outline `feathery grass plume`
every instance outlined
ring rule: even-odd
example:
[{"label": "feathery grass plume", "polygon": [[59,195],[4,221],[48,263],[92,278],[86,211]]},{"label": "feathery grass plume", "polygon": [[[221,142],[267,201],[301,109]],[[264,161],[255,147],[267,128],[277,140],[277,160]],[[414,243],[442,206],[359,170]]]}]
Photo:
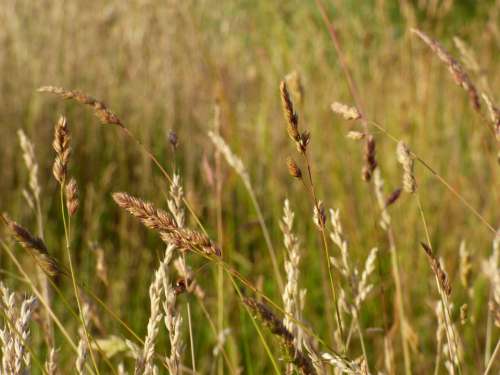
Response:
[{"label": "feathery grass plume", "polygon": [[38,180],[38,164],[36,161],[33,144],[20,128],[17,133],[19,138],[21,148],[23,152],[23,157],[24,161],[29,173],[29,185],[35,201],[39,201],[40,192],[40,188]]},{"label": "feathery grass plume", "polygon": [[142,352],[136,362],[134,374],[139,375],[148,375],[152,374],[153,366],[153,359],[155,348],[155,344],[159,331],[160,323],[162,318],[161,303],[161,297],[163,289],[162,276],[162,272],[159,268],[155,273],[153,281],[150,286],[149,291],[151,311],[147,327],[147,331]]},{"label": "feathery grass plume", "polygon": [[300,168],[292,157],[287,157],[287,165],[288,171],[291,176],[295,178],[300,179],[302,178],[302,172]]},{"label": "feathery grass plume", "polygon": [[181,335],[182,318],[176,308],[176,298],[177,294],[175,289],[170,282],[168,266],[175,250],[175,245],[171,244],[167,246],[165,256],[159,267],[160,276],[162,284],[162,288],[165,298],[163,303],[164,323],[168,332],[170,341],[170,355],[166,360],[170,374],[175,375],[180,374],[183,345]]},{"label": "feathery grass plume", "polygon": [[287,279],[284,291],[282,295],[284,306],[285,315],[283,321],[285,328],[292,333],[297,346],[301,350],[302,344],[298,339],[298,327],[295,321],[299,320],[300,314],[300,307],[298,281],[300,273],[299,267],[300,259],[300,242],[298,238],[293,232],[294,214],[290,207],[288,199],[284,199],[283,216],[280,226],[284,239],[284,244],[287,251],[287,258],[285,261],[285,268]]},{"label": "feathery grass plume", "polygon": [[254,298],[243,298],[243,303],[248,306],[253,313],[257,315],[266,327],[275,335],[280,338],[292,362],[297,368],[302,375],[316,374],[316,371],[309,357],[296,347],[292,333],[286,328],[281,320],[264,304],[255,300]]},{"label": "feathery grass plume", "polygon": [[500,142],[500,109],[494,105],[492,100],[487,94],[483,93],[482,96],[484,101],[485,101],[488,112],[489,118],[494,128],[496,136],[497,141]]},{"label": "feathery grass plume", "polygon": [[365,266],[362,273],[360,278],[357,284],[355,300],[354,303],[358,311],[362,303],[367,297],[373,288],[373,284],[370,284],[368,280],[370,275],[372,274],[375,269],[375,263],[378,251],[378,248],[372,248],[365,262]]},{"label": "feathery grass plume", "polygon": [[422,247],[428,257],[431,267],[438,281],[440,286],[444,293],[448,296],[451,294],[452,289],[447,274],[443,268],[440,261],[435,255],[431,247],[426,244],[421,242]]},{"label": "feathery grass plume", "polygon": [[1,281],[0,283],[1,303],[1,307],[5,315],[4,327],[0,331],[0,337],[2,353],[2,373],[7,374],[13,374],[14,372],[16,358],[15,349],[15,331],[14,333],[11,326],[15,324],[17,315],[15,303],[15,294],[8,289]]},{"label": "feathery grass plume", "polygon": [[340,210],[330,209],[330,218],[332,227],[332,231],[330,233],[330,237],[333,243],[339,248],[342,260],[342,265],[333,258],[331,261],[334,266],[339,269],[339,270],[343,276],[349,279],[350,277],[351,271],[348,248],[348,244],[344,236],[342,225],[340,219]]},{"label": "feathery grass plume", "polygon": [[67,183],[65,187],[66,205],[68,212],[70,216],[74,216],[76,213],[78,209],[79,205],[78,193],[78,189],[76,181],[74,178],[71,178],[69,182]]},{"label": "feathery grass plume", "polygon": [[416,180],[414,174],[414,157],[406,143],[400,141],[397,146],[397,158],[398,162],[402,165],[403,169],[403,188],[406,192],[410,193],[414,193],[417,189],[417,185]]},{"label": "feathery grass plume", "polygon": [[29,370],[31,366],[30,359],[30,353],[26,351],[25,344],[28,342],[30,334],[29,325],[34,310],[37,304],[37,299],[34,297],[29,297],[22,302],[18,318],[15,326],[17,333],[15,336],[15,342],[14,346],[16,355],[15,362],[15,374],[23,374],[22,370],[23,366]]},{"label": "feathery grass plume", "polygon": [[32,255],[38,265],[47,275],[52,277],[61,274],[65,274],[55,259],[49,255],[48,251],[44,242],[40,238],[33,235],[26,229],[10,219],[6,215],[2,215],[3,219],[7,225],[8,229],[15,240]]},{"label": "feathery grass plume", "polygon": [[288,88],[289,88],[292,95],[300,107],[304,101],[304,88],[302,84],[301,74],[295,70],[285,76],[285,81]]},{"label": "feathery grass plume", "polygon": [[16,303],[15,293],[11,292],[4,284],[0,282],[1,303],[1,307],[5,316],[5,323],[3,329],[0,330],[0,337],[2,353],[2,373],[6,374],[21,375],[26,371],[30,370],[31,364],[30,355],[25,346],[28,342],[30,335],[29,325],[32,315],[37,303],[37,299],[33,297],[29,297],[24,299],[20,307]]},{"label": "feathery grass plume", "polygon": [[85,94],[81,92],[72,90],[67,90],[60,87],[50,86],[39,87],[38,92],[47,93],[51,93],[56,95],[64,99],[69,100],[74,100],[80,103],[93,108],[95,116],[104,124],[116,125],[121,127],[125,127],[124,126],[120,119],[110,110],[107,107],[104,103]]},{"label": "feathery grass plume", "polygon": [[53,166],[53,174],[59,184],[63,185],[67,177],[67,171],[70,153],[71,152],[70,143],[70,139],[67,121],[65,117],[61,116],[55,126],[54,131],[54,136],[53,147],[56,153],[56,157]]},{"label": "feathery grass plume", "polygon": [[461,86],[468,94],[473,107],[476,111],[480,111],[480,101],[478,92],[468,75],[458,61],[453,58],[441,45],[440,43],[418,29],[412,28],[411,32],[417,35],[424,43],[428,45],[431,49],[448,68],[454,79],[457,85]]},{"label": "feathery grass plume", "polygon": [[209,130],[208,134],[212,142],[219,152],[223,154],[225,158],[228,163],[236,172],[242,179],[243,182],[247,189],[251,189],[250,177],[242,161],[239,157],[234,154],[223,138],[219,135]]},{"label": "feathery grass plume", "polygon": [[368,135],[366,138],[364,152],[364,165],[362,171],[362,177],[364,181],[370,181],[374,171],[377,167],[376,154],[376,145],[374,137],[372,135]]},{"label": "feathery grass plume", "polygon": [[345,104],[337,102],[333,102],[331,105],[331,110],[335,113],[341,115],[344,119],[349,120],[357,120],[361,118],[361,114],[360,113],[356,107],[349,106]]},{"label": "feathery grass plume", "polygon": [[465,240],[462,240],[460,244],[459,251],[459,258],[460,260],[459,264],[460,276],[460,280],[463,286],[467,290],[471,290],[472,266],[472,260],[471,254],[468,250]]},{"label": "feathery grass plume", "polygon": [[150,203],[124,193],[121,192],[113,194],[113,198],[117,205],[124,209],[132,215],[140,220],[143,225],[160,233],[162,240],[167,243],[173,243],[177,246],[179,250],[195,250],[200,249],[208,255],[213,255],[220,256],[220,249],[204,234],[185,228],[179,228],[175,220],[170,214],[163,210],[157,209]]}]

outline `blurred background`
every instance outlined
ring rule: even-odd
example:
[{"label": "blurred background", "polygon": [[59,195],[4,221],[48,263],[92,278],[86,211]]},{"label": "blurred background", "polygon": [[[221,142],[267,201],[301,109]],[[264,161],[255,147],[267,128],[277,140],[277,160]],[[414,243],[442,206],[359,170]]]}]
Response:
[{"label": "blurred background", "polygon": [[[110,193],[124,190],[164,207],[168,184],[147,157],[115,127],[102,125],[84,107],[35,92],[39,86],[53,85],[82,91],[104,101],[169,170],[179,170],[186,195],[211,236],[217,240],[214,148],[206,133],[214,127],[214,103],[220,103],[222,136],[246,165],[282,268],[284,253],[279,222],[285,197],[296,214],[296,231],[302,242],[300,286],[307,289],[304,317],[317,333],[325,332],[326,323],[323,314],[325,294],[320,286],[321,249],[312,219],[311,205],[300,183],[291,179],[285,167],[286,156],[295,152],[286,134],[279,94],[279,83],[288,73],[297,72],[303,85],[303,101],[296,102],[302,126],[310,131],[312,166],[318,194],[327,208],[339,208],[353,260],[361,266],[370,248],[377,246],[381,251],[377,284],[386,287],[389,319],[393,319],[393,288],[385,234],[378,228],[378,211],[370,185],[362,181],[363,147],[344,136],[356,126],[334,115],[329,108],[333,100],[353,104],[339,60],[316,1],[255,1],[209,0],[58,1],[0,0],[0,154],[2,169],[0,181],[0,208],[28,228],[35,228],[37,219],[21,193],[29,184],[16,132],[20,128],[32,139],[39,167],[46,242],[52,254],[64,260],[62,224],[59,217],[58,186],[51,173],[54,154],[52,149],[53,127],[61,113],[68,117],[72,146],[70,172],[79,183],[81,208],[74,222],[73,247],[79,278],[110,305],[143,338],[149,314],[148,287],[164,248],[160,239],[116,207]],[[500,1],[407,0],[325,1],[323,6],[339,34],[341,46],[368,115],[397,137],[404,139],[490,223],[497,226],[500,189],[495,141],[479,115],[471,108],[466,93],[454,83],[447,69],[425,45],[409,32],[415,26],[436,38],[457,58],[462,55],[453,41],[456,36],[467,45],[475,61],[465,65],[477,86],[498,101],[500,44]],[[469,307],[480,322],[487,316],[488,283],[479,276],[481,260],[490,255],[493,234],[424,168],[417,166],[416,175],[433,245],[443,260],[452,281],[457,280],[459,244],[465,239],[473,255],[475,302]],[[432,303],[438,298],[428,264],[418,242],[426,238],[415,200],[404,194],[391,210],[401,268],[405,308],[416,337],[412,353],[416,373],[427,373],[434,366],[421,359],[434,358],[435,322]],[[254,206],[239,176],[223,160],[222,187],[223,248],[225,260],[277,302],[281,301]],[[232,330],[227,345],[233,363],[251,375],[271,371],[249,319],[227,280],[224,325]],[[382,335],[375,333],[382,324],[380,287],[376,287],[360,315],[364,327],[373,328],[367,339],[373,366],[382,368]],[[192,305],[196,363],[201,374],[214,370],[211,353],[216,341],[199,307]],[[374,129],[378,160],[389,193],[400,185],[401,171],[395,157],[395,143]],[[216,314],[216,268],[192,255],[188,258],[206,292],[205,302],[209,313]],[[471,369],[477,362],[486,331],[484,324],[463,329],[462,338],[469,345],[465,361]],[[1,277],[25,291],[27,287],[16,280],[14,268],[6,256],[0,252]],[[117,334],[127,338],[127,332],[102,311],[103,330],[95,335]],[[98,249],[102,249],[107,268],[108,285],[95,276]],[[170,130],[176,131],[180,144],[175,154],[167,140]],[[458,287],[454,297],[458,307],[467,295]],[[71,284],[59,279],[59,287],[71,296]],[[30,270],[31,260],[19,248],[19,257]],[[396,361],[401,366],[401,348],[395,347]],[[165,335],[161,335],[159,349],[168,347]],[[65,306],[56,304],[56,310],[65,317]],[[68,320],[68,328],[76,331],[78,323]],[[61,360],[71,362],[62,350]],[[357,342],[352,352],[360,354]]]}]

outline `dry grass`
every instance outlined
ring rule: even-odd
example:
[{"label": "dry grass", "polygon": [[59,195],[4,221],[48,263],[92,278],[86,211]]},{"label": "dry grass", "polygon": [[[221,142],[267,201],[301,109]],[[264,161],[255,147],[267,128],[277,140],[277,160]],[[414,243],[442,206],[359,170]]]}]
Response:
[{"label": "dry grass", "polygon": [[499,371],[500,307],[499,237],[498,226],[500,128],[497,89],[500,2],[371,2],[266,2],[125,2],[41,3],[20,1],[0,7],[0,68],[0,136],[3,177],[0,181],[2,228],[0,266],[0,341],[2,374],[59,374],[70,370],[80,374],[343,374],[494,374]]}]

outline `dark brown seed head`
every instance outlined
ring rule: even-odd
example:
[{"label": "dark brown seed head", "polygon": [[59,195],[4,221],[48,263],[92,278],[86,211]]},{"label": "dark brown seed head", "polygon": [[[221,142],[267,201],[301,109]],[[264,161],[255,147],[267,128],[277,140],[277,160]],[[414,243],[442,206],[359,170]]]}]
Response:
[{"label": "dark brown seed head", "polygon": [[402,190],[401,188],[397,188],[397,189],[393,191],[389,197],[387,199],[385,203],[385,208],[393,204],[397,201],[401,194]]},{"label": "dark brown seed head", "polygon": [[178,138],[177,133],[173,130],[171,130],[168,135],[168,139],[174,151],[177,149],[178,145]]},{"label": "dark brown seed head", "polygon": [[52,277],[58,274],[63,273],[56,260],[48,254],[48,250],[43,240],[33,235],[26,229],[10,219],[5,215],[2,216],[13,237],[18,243],[30,253],[43,271],[48,275]]},{"label": "dark brown seed head", "polygon": [[374,171],[377,166],[376,155],[376,145],[374,137],[370,135],[366,137],[364,153],[364,157],[365,163],[363,168],[362,175],[364,181],[370,181]]},{"label": "dark brown seed head", "polygon": [[295,111],[293,105],[291,98],[286,85],[285,81],[282,81],[280,85],[280,91],[281,95],[282,107],[285,119],[287,123],[287,131],[291,139],[296,142],[299,142],[301,137],[298,128],[298,116]]}]

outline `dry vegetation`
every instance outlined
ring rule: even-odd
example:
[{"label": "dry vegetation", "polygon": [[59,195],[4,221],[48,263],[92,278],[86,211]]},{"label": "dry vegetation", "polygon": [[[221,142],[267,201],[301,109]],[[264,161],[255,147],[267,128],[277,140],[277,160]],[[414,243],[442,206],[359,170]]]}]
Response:
[{"label": "dry vegetation", "polygon": [[0,257],[0,322],[1,374],[225,374],[498,374],[500,359],[500,208],[499,1],[263,1],[119,1],[2,1],[0,8],[0,155],[2,159]]}]

